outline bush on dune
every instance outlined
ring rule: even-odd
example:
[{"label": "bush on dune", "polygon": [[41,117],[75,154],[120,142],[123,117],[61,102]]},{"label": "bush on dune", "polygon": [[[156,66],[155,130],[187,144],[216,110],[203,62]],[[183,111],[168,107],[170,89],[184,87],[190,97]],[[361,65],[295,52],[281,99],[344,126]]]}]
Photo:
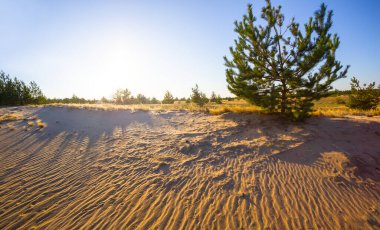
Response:
[{"label": "bush on dune", "polygon": [[375,82],[368,84],[363,84],[363,86],[360,86],[360,84],[359,80],[354,77],[354,78],[351,79],[351,93],[349,97],[348,107],[355,109],[368,110],[374,109],[376,108],[380,101],[380,84],[376,90],[375,86]]}]

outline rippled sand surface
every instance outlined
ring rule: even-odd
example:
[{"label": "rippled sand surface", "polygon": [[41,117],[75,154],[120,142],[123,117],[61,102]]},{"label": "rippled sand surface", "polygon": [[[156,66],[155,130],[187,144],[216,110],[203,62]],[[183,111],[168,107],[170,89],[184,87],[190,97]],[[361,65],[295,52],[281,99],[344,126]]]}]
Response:
[{"label": "rippled sand surface", "polygon": [[[282,121],[274,116],[228,114],[217,116],[185,112],[101,111],[52,107],[39,108],[26,107],[0,108],[0,114],[18,113],[22,117],[18,120],[3,122],[0,129],[0,229],[235,229],[380,229],[380,118],[360,118],[354,117],[341,119],[313,118],[304,123],[296,124]],[[35,123],[36,119],[41,119],[47,126],[40,129]]]}]

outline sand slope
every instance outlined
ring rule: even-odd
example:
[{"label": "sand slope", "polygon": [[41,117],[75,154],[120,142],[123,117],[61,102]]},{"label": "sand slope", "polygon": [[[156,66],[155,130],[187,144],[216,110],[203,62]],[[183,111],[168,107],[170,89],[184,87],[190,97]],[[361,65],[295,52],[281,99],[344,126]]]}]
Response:
[{"label": "sand slope", "polygon": [[[219,116],[182,112],[153,113],[122,111],[96,111],[50,107],[44,108],[0,108],[0,114],[18,113],[28,120],[11,121],[0,125],[0,229],[29,229],[33,228],[56,229],[267,229],[380,229],[380,118],[350,118],[340,119],[314,118],[302,124],[293,125],[270,116],[228,114]],[[26,124],[36,116],[48,125],[42,129]]]}]

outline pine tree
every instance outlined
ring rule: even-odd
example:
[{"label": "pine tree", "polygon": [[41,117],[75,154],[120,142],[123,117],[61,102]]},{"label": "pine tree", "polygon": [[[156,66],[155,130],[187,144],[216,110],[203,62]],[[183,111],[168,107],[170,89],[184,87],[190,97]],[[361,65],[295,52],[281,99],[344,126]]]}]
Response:
[{"label": "pine tree", "polygon": [[278,111],[282,114],[289,114],[293,119],[300,120],[306,118],[312,109],[313,101],[328,95],[328,91],[332,89],[331,84],[336,80],[346,77],[348,66],[344,68],[335,58],[335,54],[340,42],[337,34],[331,34],[332,19],[333,11],[328,11],[324,3],[320,7],[304,26],[302,30],[294,18],[284,27],[285,16],[281,13],[281,6],[273,7],[270,0],[266,0],[267,5],[262,8],[261,17],[265,23],[260,26],[252,12],[252,5],[248,5],[248,14],[243,16],[243,20],[235,23],[235,30],[238,34],[238,38],[235,42],[235,46],[230,48],[232,59],[225,57],[226,75],[229,90],[237,96],[245,99],[252,103],[263,107],[274,112]]},{"label": "pine tree", "polygon": [[222,104],[222,99],[220,95],[217,95],[215,103],[218,104]]},{"label": "pine tree", "polygon": [[141,94],[137,94],[136,99],[136,103],[139,104],[148,104],[150,100],[144,95],[140,93]]},{"label": "pine tree", "polygon": [[192,102],[202,107],[203,106],[209,101],[207,97],[204,93],[200,91],[198,85],[196,84],[195,88],[192,88],[192,93],[190,97]]},{"label": "pine tree", "polygon": [[375,87],[376,83],[374,82],[367,85],[368,84],[363,84],[363,87],[360,86],[360,84],[359,80],[354,77],[351,80],[351,92],[349,96],[349,98],[348,107],[356,109],[368,110],[376,108],[380,101],[380,85],[379,85],[377,90]]},{"label": "pine tree", "polygon": [[167,90],[164,96],[164,99],[162,101],[163,104],[173,104],[174,102],[174,98],[172,94],[168,91]]},{"label": "pine tree", "polygon": [[217,96],[214,91],[212,91],[210,99],[210,102],[216,102],[217,98]]},{"label": "pine tree", "polygon": [[36,82],[32,81],[31,81],[29,85],[29,86],[31,97],[32,102],[36,104],[41,104],[46,103],[46,97],[43,95],[42,91],[39,87]]},{"label": "pine tree", "polygon": [[220,95],[215,95],[217,94],[213,91],[210,98],[210,102],[213,102],[217,104],[222,104],[222,99]]},{"label": "pine tree", "polygon": [[21,80],[14,78],[13,79],[2,71],[0,71],[0,105],[14,105],[37,104],[41,104],[46,102],[46,98],[43,94],[41,90],[38,86],[34,81],[30,82],[29,85],[26,84]]},{"label": "pine tree", "polygon": [[150,100],[151,105],[152,104],[158,104],[161,102],[159,100],[154,97]]},{"label": "pine tree", "polygon": [[135,99],[131,97],[131,92],[127,89],[118,89],[114,95],[113,96],[114,102],[117,104],[131,104],[133,100]]},{"label": "pine tree", "polygon": [[100,100],[100,102],[105,104],[110,102],[108,100],[107,98],[103,96]]}]

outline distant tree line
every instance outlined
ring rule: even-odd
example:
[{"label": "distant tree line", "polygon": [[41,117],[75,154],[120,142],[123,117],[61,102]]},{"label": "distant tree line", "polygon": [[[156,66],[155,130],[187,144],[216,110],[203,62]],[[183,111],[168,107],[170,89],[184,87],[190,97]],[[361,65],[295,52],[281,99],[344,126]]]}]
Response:
[{"label": "distant tree line", "polygon": [[[37,84],[33,81],[28,84],[16,78],[12,78],[0,70],[0,105],[17,105],[38,104],[59,103],[68,104],[72,103],[81,104],[109,103],[126,105],[131,104],[172,104],[179,102],[193,103],[201,107],[209,103],[220,104],[224,101],[231,101],[236,99],[236,97],[227,97],[223,98],[212,91],[210,98],[207,97],[206,94],[201,91],[197,85],[192,89],[192,93],[188,98],[184,97],[180,98],[174,96],[170,91],[166,91],[162,101],[159,100],[154,97],[150,98],[142,94],[138,94],[134,97],[128,89],[120,89],[115,92],[112,99],[108,99],[103,97],[99,100],[81,98],[75,95],[70,98],[46,98]],[[363,110],[376,109],[380,101],[380,84],[377,88],[375,82],[367,84],[360,85],[359,80],[355,78],[351,78],[351,90],[333,90],[329,91],[329,95],[334,96],[348,95],[350,100],[346,101],[339,97],[337,99],[337,104],[344,104],[350,108]]]},{"label": "distant tree line", "polygon": [[12,78],[8,75],[1,71],[0,72],[0,105],[18,105],[37,104],[41,104],[46,102],[46,98],[43,94],[41,90],[35,82],[33,81],[28,84],[16,78]]},{"label": "distant tree line", "polygon": [[[192,93],[189,98],[184,97],[182,98],[175,98],[170,91],[166,91],[162,101],[160,101],[154,97],[152,98],[147,97],[142,94],[137,94],[137,96],[133,96],[130,90],[126,89],[120,89],[115,92],[113,96],[112,100],[109,100],[104,97],[101,100],[102,103],[111,103],[128,105],[129,104],[173,104],[177,101],[183,101],[187,103],[192,102],[200,106],[204,106],[206,104],[210,102],[221,104],[223,99],[220,95],[216,95],[216,93],[212,92],[210,99],[206,96],[206,94],[200,91],[200,90],[197,84],[192,90]],[[232,98],[228,98],[229,100]]]},{"label": "distant tree line", "polygon": [[[23,81],[16,78],[12,78],[8,75],[1,71],[0,74],[0,105],[16,105],[39,104],[59,103],[66,104],[76,103],[77,104],[82,104],[109,103],[126,105],[131,104],[173,104],[177,101],[178,102],[194,103],[200,106],[203,106],[210,102],[218,104],[221,104],[223,99],[220,95],[216,95],[213,91],[209,99],[202,91],[201,92],[197,84],[193,89],[189,98],[184,97],[180,98],[174,97],[170,91],[166,91],[162,101],[161,101],[154,97],[151,98],[139,93],[135,96],[127,89],[120,89],[116,91],[111,100],[103,97],[99,100],[81,98],[75,95],[69,98],[46,98],[37,84],[33,81],[28,84],[24,83]],[[233,98],[225,98],[229,100]]]},{"label": "distant tree line", "polygon": [[46,103],[55,103],[72,104],[94,104],[98,102],[98,100],[94,99],[89,99],[81,98],[75,95],[75,94],[70,98],[50,98],[46,99]]}]

